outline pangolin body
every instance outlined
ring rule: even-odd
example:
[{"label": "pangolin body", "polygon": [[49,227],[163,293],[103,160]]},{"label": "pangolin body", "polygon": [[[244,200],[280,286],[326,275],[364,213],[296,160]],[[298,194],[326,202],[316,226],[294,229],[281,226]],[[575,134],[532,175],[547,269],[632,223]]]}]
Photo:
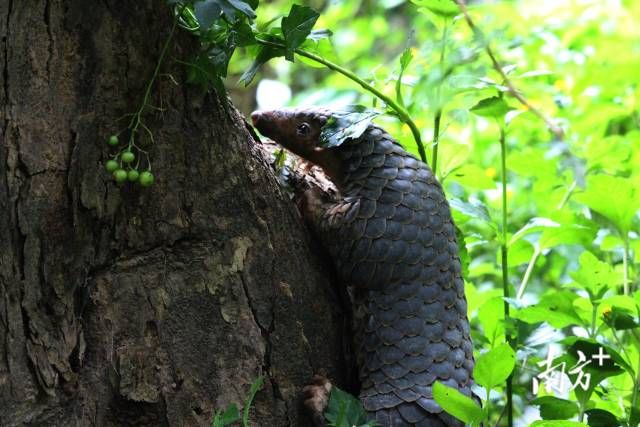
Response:
[{"label": "pangolin body", "polygon": [[259,131],[300,156],[323,167],[342,195],[334,202],[307,207],[307,216],[327,248],[344,283],[353,286],[356,353],[361,384],[360,400],[370,416],[384,427],[417,426],[457,426],[462,424],[444,412],[432,397],[432,386],[437,379],[471,397],[473,359],[462,277],[454,226],[441,186],[427,165],[408,153],[382,128],[371,124],[359,138],[330,149],[318,147],[320,130],[332,113],[323,107],[254,112],[252,119]]}]

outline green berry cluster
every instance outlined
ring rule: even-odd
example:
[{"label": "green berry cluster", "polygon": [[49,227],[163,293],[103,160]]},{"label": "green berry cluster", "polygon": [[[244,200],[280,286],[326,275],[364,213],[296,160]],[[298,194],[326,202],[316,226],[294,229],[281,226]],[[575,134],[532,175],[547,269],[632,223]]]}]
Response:
[{"label": "green berry cluster", "polygon": [[[113,177],[116,183],[121,184],[127,181],[133,183],[137,183],[143,187],[150,187],[154,182],[154,177],[150,170],[146,170],[141,172],[138,171],[139,161],[133,164],[136,160],[136,154],[131,149],[131,145],[115,154],[112,159],[108,160],[105,164],[105,168]],[[117,135],[111,135],[107,141],[108,146],[117,147],[120,143]]]}]

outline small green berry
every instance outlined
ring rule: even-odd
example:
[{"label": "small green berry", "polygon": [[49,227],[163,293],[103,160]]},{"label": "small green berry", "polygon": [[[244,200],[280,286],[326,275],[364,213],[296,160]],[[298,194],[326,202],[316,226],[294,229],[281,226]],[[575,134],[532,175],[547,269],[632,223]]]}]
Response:
[{"label": "small green berry", "polygon": [[119,168],[119,165],[117,161],[113,160],[108,160],[105,165],[105,169],[109,172],[113,172]]},{"label": "small green berry", "polygon": [[135,160],[135,156],[133,152],[129,151],[126,151],[122,153],[121,157],[122,161],[126,163],[130,163],[134,161]]},{"label": "small green berry", "polygon": [[123,169],[118,169],[113,172],[113,176],[116,182],[119,183],[123,183],[127,178],[127,172]]},{"label": "small green berry", "polygon": [[140,174],[139,178],[139,182],[142,187],[147,187],[151,186],[154,182],[154,178],[153,174],[149,171],[145,171]]},{"label": "small green berry", "polygon": [[119,140],[117,135],[111,135],[108,140],[108,144],[112,146],[116,146],[119,144]]},{"label": "small green berry", "polygon": [[128,171],[127,176],[128,181],[133,182],[137,181],[140,175],[138,171],[134,169]]}]

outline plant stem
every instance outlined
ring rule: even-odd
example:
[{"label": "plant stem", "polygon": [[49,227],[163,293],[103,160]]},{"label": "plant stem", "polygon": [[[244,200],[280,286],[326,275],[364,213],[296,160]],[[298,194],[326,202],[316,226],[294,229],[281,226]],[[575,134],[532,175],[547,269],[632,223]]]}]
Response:
[{"label": "plant stem", "polygon": [[516,299],[520,300],[523,296],[526,286],[527,285],[534,266],[536,262],[538,257],[541,253],[541,252],[537,244],[534,248],[534,251],[528,265],[516,295]]},{"label": "plant stem", "polygon": [[439,137],[439,133],[442,114],[442,110],[440,107],[436,112],[434,119],[434,124],[432,144],[432,159],[431,159],[433,174],[436,175],[437,163],[438,157]]},{"label": "plant stem", "polygon": [[[402,122],[408,125],[416,142],[419,154],[421,159],[424,163],[428,164],[424,147],[421,138],[420,132],[416,124],[414,123],[406,109],[396,102],[391,98],[365,81],[349,70],[338,65],[320,56],[297,47],[294,52],[299,55],[307,58],[324,65],[328,68],[341,74],[353,81],[357,83],[366,90],[385,102],[398,116]],[[285,45],[281,43],[260,39],[256,39],[257,43],[261,45],[285,49]]]},{"label": "plant stem", "polygon": [[[442,100],[440,99],[441,91],[441,86],[444,80],[440,80],[436,90],[437,90],[437,105],[438,107],[434,117],[434,126],[432,142],[432,158],[431,160],[433,173],[436,175],[439,143],[441,118],[443,113],[442,104]],[[442,74],[441,78],[444,79],[444,61],[446,49],[448,21],[445,17],[442,36],[442,46],[440,54],[440,69]]]},{"label": "plant stem", "polygon": [[593,303],[592,304],[592,310],[591,329],[588,336],[593,339],[596,335],[596,320],[598,305]]},{"label": "plant stem", "polygon": [[[491,61],[493,67],[501,77],[510,94],[515,97],[518,101],[530,111],[544,121],[549,130],[554,134],[557,139],[562,140],[564,137],[564,133],[562,129],[556,125],[539,110],[532,105],[528,101],[517,89],[508,77],[499,63],[488,42],[486,42],[484,48]],[[483,36],[480,30],[474,23],[469,14],[464,0],[455,0],[459,7],[469,27],[475,35],[482,39]]]},{"label": "plant stem", "polygon": [[577,181],[575,179],[571,184],[569,188],[567,190],[561,201],[557,207],[558,210],[561,210],[568,201],[571,196],[577,185]]},{"label": "plant stem", "polygon": [[623,240],[624,244],[623,257],[623,285],[624,295],[626,296],[630,295],[629,278],[629,261],[628,263],[629,255],[629,233],[625,231],[625,234]]},{"label": "plant stem", "polygon": [[147,85],[142,102],[138,110],[134,113],[129,126],[130,132],[129,149],[136,144],[134,142],[134,137],[137,132],[139,127],[142,123],[141,118],[145,109],[148,105],[148,102],[153,85],[157,77],[170,43],[172,39],[178,23],[178,17],[182,14],[182,9],[174,18],[171,30],[164,44],[157,62],[152,76]]},{"label": "plant stem", "polygon": [[[507,188],[506,165],[506,139],[504,126],[500,125],[500,132],[501,161],[502,187],[502,236],[501,253],[502,277],[504,304],[505,331],[506,339],[510,346],[515,350],[515,343],[511,335],[510,326],[509,304],[506,299],[510,297],[508,278],[508,261],[507,232]],[[507,426],[513,427],[513,371],[506,381],[507,404]]]}]

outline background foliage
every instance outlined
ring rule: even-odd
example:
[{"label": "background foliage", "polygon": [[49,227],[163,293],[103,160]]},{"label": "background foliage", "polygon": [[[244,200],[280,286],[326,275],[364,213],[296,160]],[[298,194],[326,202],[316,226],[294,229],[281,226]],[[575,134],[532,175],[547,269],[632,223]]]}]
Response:
[{"label": "background foliage", "polygon": [[[449,410],[472,425],[484,419],[491,425],[510,425],[508,406],[513,406],[514,425],[598,426],[639,425],[640,347],[638,269],[640,258],[639,218],[640,200],[640,119],[638,112],[640,56],[640,4],[632,1],[594,0],[472,2],[468,10],[478,30],[474,32],[450,0],[311,1],[292,7],[290,2],[203,1],[192,3],[169,2],[181,15],[181,25],[200,39],[202,50],[187,62],[192,82],[223,90],[222,81],[249,113],[253,106],[244,101],[238,84],[258,84],[258,102],[270,106],[281,103],[339,105],[358,103],[393,113],[375,118],[411,152],[419,153],[408,121],[352,78],[326,68],[337,63],[403,108],[419,130],[430,163],[443,183],[466,244],[466,291],[479,370],[475,373],[483,409],[438,386],[436,395],[459,403]],[[530,105],[518,102],[486,53],[488,45],[514,86]],[[531,105],[563,130],[563,134],[550,132],[545,122],[532,112]],[[559,387],[560,371],[565,371],[565,387]]]}]

